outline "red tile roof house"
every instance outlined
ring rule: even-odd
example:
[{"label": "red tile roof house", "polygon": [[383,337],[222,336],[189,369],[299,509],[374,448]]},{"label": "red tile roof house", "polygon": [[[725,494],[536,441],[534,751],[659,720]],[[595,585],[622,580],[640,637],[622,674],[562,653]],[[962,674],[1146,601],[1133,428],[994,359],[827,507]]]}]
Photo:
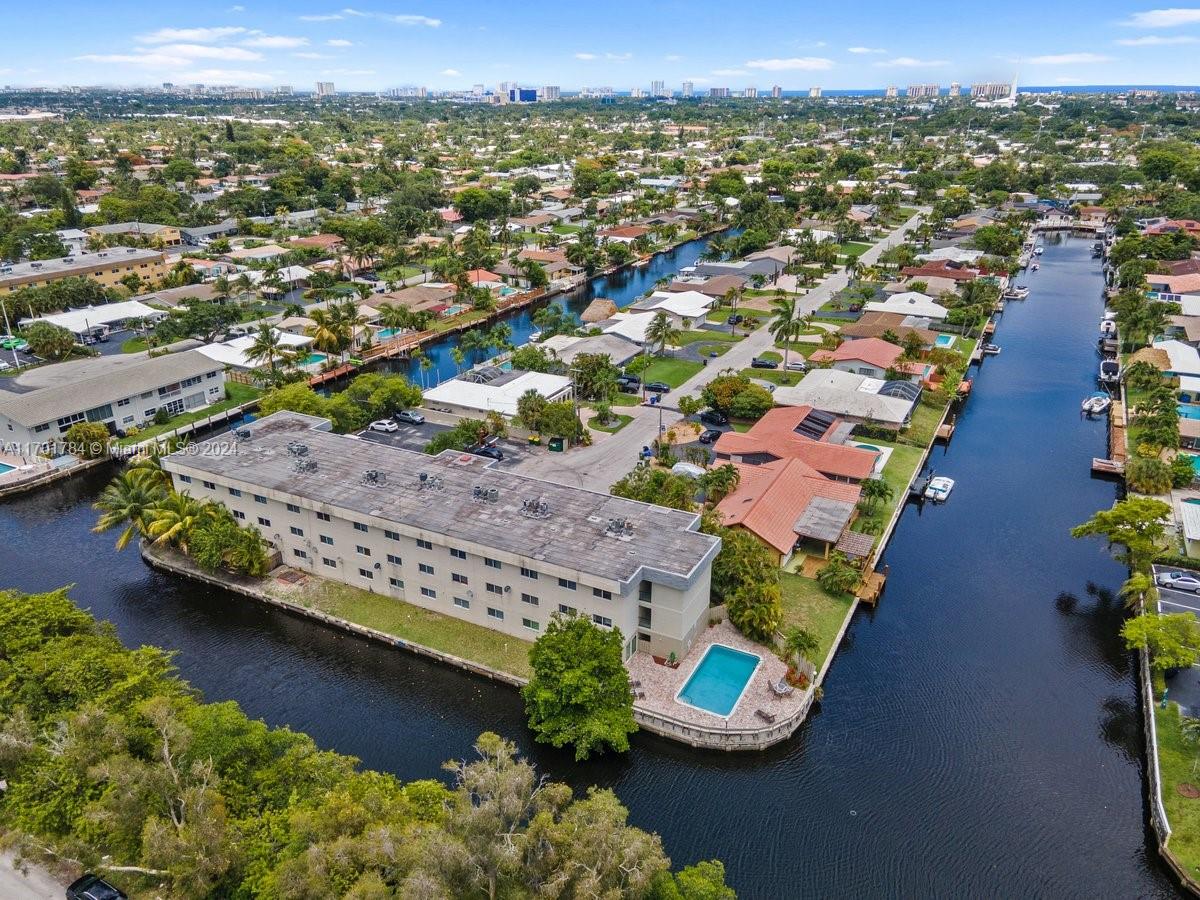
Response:
[{"label": "red tile roof house", "polygon": [[650,229],[640,226],[625,226],[622,227],[606,229],[599,232],[598,235],[603,242],[614,241],[628,244],[641,237],[650,234]]},{"label": "red tile roof house", "polygon": [[1157,235],[1184,232],[1195,237],[1200,237],[1200,221],[1188,219],[1170,220],[1146,229],[1145,235]]},{"label": "red tile roof house", "polygon": [[811,354],[810,361],[817,364],[829,363],[831,368],[879,379],[885,378],[888,369],[894,369],[908,376],[908,380],[919,381],[926,379],[933,369],[929,364],[915,361],[901,361],[902,348],[882,339],[869,337],[845,342],[834,350],[818,350]]},{"label": "red tile roof house", "polygon": [[733,463],[739,474],[738,487],[717,505],[717,511],[726,527],[741,527],[752,533],[777,554],[780,565],[786,564],[799,544],[806,539],[822,543],[826,557],[854,519],[861,492],[859,486],[830,480],[800,459],[786,459],[760,465]]},{"label": "red tile roof house", "polygon": [[901,273],[908,281],[919,280],[933,277],[949,279],[959,283],[973,281],[980,273],[976,270],[958,267],[947,261],[939,261],[935,262],[929,262],[919,266],[906,267],[901,269]]},{"label": "red tile roof house", "polygon": [[751,465],[759,465],[786,459],[799,459],[825,477],[833,480],[856,484],[871,476],[879,457],[879,453],[843,443],[855,425],[833,415],[817,411],[810,405],[777,407],[769,411],[746,432],[723,432],[713,447],[718,460]]}]

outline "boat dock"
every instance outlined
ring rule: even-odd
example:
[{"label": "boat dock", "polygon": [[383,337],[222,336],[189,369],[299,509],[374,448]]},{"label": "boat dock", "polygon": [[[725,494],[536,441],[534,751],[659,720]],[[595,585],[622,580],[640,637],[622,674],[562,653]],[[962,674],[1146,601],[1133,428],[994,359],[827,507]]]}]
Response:
[{"label": "boat dock", "polygon": [[1109,459],[1093,458],[1091,467],[1091,471],[1096,474],[1123,476],[1126,460],[1126,428],[1123,402],[1119,400],[1114,400],[1109,409]]}]

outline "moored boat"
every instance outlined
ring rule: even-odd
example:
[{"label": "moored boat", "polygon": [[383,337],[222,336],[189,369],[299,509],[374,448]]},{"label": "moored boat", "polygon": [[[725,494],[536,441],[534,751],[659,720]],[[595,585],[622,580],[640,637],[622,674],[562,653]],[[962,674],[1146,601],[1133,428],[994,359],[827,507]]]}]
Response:
[{"label": "moored boat", "polygon": [[1095,392],[1084,400],[1081,405],[1081,411],[1090,416],[1104,413],[1108,410],[1112,403],[1112,399],[1110,395],[1104,392]]},{"label": "moored boat", "polygon": [[925,499],[931,500],[936,503],[943,502],[948,498],[955,484],[954,480],[948,477],[942,476],[938,476],[931,479],[925,489],[924,494]]}]

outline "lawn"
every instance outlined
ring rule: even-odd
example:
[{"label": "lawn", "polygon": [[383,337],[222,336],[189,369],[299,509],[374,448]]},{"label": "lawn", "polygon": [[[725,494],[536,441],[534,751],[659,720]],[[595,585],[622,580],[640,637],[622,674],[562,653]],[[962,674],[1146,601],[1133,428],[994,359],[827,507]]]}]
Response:
[{"label": "lawn", "polygon": [[690,360],[666,357],[654,359],[640,374],[643,383],[658,381],[664,382],[672,388],[677,388],[693,376],[703,368],[703,364],[699,362]]},{"label": "lawn", "polygon": [[838,246],[838,254],[853,258],[857,258],[871,248],[872,244],[863,242],[848,242]]},{"label": "lawn", "polygon": [[1196,754],[1194,746],[1190,748],[1180,732],[1180,711],[1177,703],[1172,702],[1163,710],[1157,702],[1154,711],[1157,734],[1159,763],[1161,772],[1163,802],[1171,829],[1169,849],[1181,866],[1194,878],[1200,877],[1200,802],[1179,795],[1178,786],[1183,783],[1197,784],[1200,780],[1200,774],[1196,774]]},{"label": "lawn", "polygon": [[883,471],[883,478],[892,489],[893,495],[891,502],[878,504],[877,508],[869,515],[861,512],[852,530],[881,535],[896,506],[906,501],[908,486],[919,464],[925,449],[916,447],[870,439],[861,439],[866,443],[881,447],[891,447],[893,451]]},{"label": "lawn", "polygon": [[911,423],[901,434],[899,438],[900,442],[922,448],[926,447],[932,442],[945,410],[944,406],[932,407],[918,401],[914,410]]},{"label": "lawn", "polygon": [[144,351],[148,349],[148,345],[145,336],[135,336],[124,341],[121,346],[121,353],[132,353]]},{"label": "lawn", "polygon": [[193,412],[184,413],[171,419],[163,425],[151,424],[142,429],[135,435],[122,438],[117,441],[118,445],[129,445],[168,433],[178,428],[220,413],[250,401],[261,395],[262,391],[255,387],[237,382],[227,382],[225,386],[227,395],[225,400]]},{"label": "lawn", "polygon": [[779,386],[794,386],[803,378],[805,373],[777,369],[773,370],[748,368],[743,370],[739,373],[749,378],[766,381]]},{"label": "lawn", "polygon": [[403,266],[394,266],[381,271],[378,274],[381,280],[386,281],[401,281],[421,274],[423,270],[417,267],[407,265]]},{"label": "lawn", "polygon": [[813,662],[819,670],[828,655],[851,605],[853,598],[849,595],[832,596],[826,593],[815,580],[783,571],[781,581],[784,631],[793,626],[805,628],[818,639],[820,647]]},{"label": "lawn", "polygon": [[395,599],[324,579],[314,579],[313,587],[287,595],[288,599],[310,608],[317,608],[331,615],[419,644],[526,678],[531,675],[528,654],[531,644],[514,637]]},{"label": "lawn", "polygon": [[618,431],[634,419],[633,417],[625,414],[613,414],[608,425],[603,425],[598,422],[598,417],[594,416],[589,419],[587,423],[588,427],[592,429],[609,433],[614,433]]},{"label": "lawn", "polygon": [[629,407],[641,405],[641,399],[639,394],[633,393],[618,392],[609,400],[610,406],[620,406]]},{"label": "lawn", "polygon": [[[772,312],[768,311],[749,308],[742,308],[736,311],[745,318],[755,320],[754,327],[772,316]],[[734,313],[728,306],[710,311],[706,317],[709,322],[720,324],[725,324]]]},{"label": "lawn", "polygon": [[702,329],[698,330],[682,330],[674,343],[678,346],[684,346],[699,342],[719,342],[734,343],[742,340],[744,336],[734,335],[728,332]]},{"label": "lawn", "polygon": [[552,226],[552,231],[557,234],[566,235],[576,234],[582,230],[582,226],[559,224]]}]

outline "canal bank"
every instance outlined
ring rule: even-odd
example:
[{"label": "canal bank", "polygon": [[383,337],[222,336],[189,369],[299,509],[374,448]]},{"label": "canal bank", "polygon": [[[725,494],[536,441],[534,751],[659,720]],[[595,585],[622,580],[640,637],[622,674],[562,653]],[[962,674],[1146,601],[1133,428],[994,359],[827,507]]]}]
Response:
[{"label": "canal bank", "polygon": [[320,743],[407,778],[440,777],[444,758],[463,754],[485,728],[513,737],[542,770],[581,789],[594,783],[614,789],[638,826],[657,830],[677,865],[718,855],[741,896],[1175,896],[1176,889],[1147,836],[1140,721],[1132,660],[1118,637],[1123,605],[1114,595],[1125,574],[1097,542],[1073,541],[1067,530],[1116,499],[1116,485],[1087,478],[1087,461],[1104,447],[1103,424],[1078,419],[1078,400],[1092,390],[1099,271],[1084,240],[1049,244],[1029,300],[1008,304],[1002,327],[1003,353],[983,366],[950,446],[934,448],[932,465],[959,482],[945,506],[906,509],[883,557],[892,569],[884,602],[856,614],[824,688],[826,700],[790,740],[761,754],[700,754],[650,735],[636,735],[629,755],[576,765],[570,755],[532,742],[516,692],[284,614],[225,592],[147,569],[135,552],[113,553],[111,534],[92,535],[92,503],[108,478],[101,472],[0,506],[0,567],[5,583],[31,592],[77,582],[73,597],[113,623],[127,645],[154,644],[174,650],[180,671],[211,700],[237,699],[250,715],[306,731]]}]

